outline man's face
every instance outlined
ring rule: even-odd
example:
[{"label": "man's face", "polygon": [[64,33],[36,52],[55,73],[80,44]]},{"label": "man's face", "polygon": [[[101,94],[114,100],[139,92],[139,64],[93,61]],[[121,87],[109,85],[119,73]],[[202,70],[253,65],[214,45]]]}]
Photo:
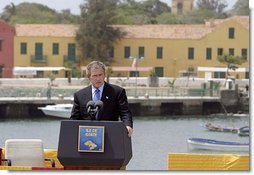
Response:
[{"label": "man's face", "polygon": [[89,78],[90,81],[94,87],[98,88],[103,85],[105,77],[105,75],[103,69],[99,68],[101,69],[96,69],[92,68],[91,70],[91,74]]}]

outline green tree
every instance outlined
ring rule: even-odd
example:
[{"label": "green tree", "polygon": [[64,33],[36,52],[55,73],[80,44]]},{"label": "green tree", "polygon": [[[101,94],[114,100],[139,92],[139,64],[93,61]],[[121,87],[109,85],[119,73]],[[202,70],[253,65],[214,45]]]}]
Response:
[{"label": "green tree", "polygon": [[152,24],[157,23],[158,23],[156,19],[157,16],[160,15],[165,12],[170,12],[171,10],[167,5],[167,4],[162,2],[158,0],[148,0],[141,3],[142,10],[145,16],[146,16],[150,19],[149,20],[148,22]]},{"label": "green tree", "polygon": [[158,23],[156,17],[164,13],[168,13],[172,10],[171,9],[167,4],[158,0],[150,0],[138,2],[132,0],[130,1],[125,1],[118,4],[117,11],[117,23],[122,24],[151,24]]},{"label": "green tree", "polygon": [[216,18],[215,15],[216,17],[216,12],[210,10],[202,9],[196,9],[191,12],[185,15],[183,15],[182,20],[181,18],[182,23],[187,24],[204,24],[204,21],[207,19]]},{"label": "green tree", "polygon": [[61,13],[57,13],[56,16],[56,21],[57,23],[66,24],[78,24],[79,22],[79,17],[80,16],[76,15],[71,14],[71,13],[70,9],[64,9],[66,10],[61,10]]},{"label": "green tree", "polygon": [[107,67],[106,72],[106,81],[109,83],[111,75],[113,74],[113,69],[111,67]]},{"label": "green tree", "polygon": [[227,65],[227,78],[229,75],[229,70],[236,70],[238,68],[237,65],[241,65],[243,63],[247,61],[246,57],[234,56],[230,54],[226,53],[227,54],[219,55],[217,58],[217,59],[219,62]]},{"label": "green tree", "polygon": [[244,15],[248,16],[250,12],[249,5],[249,0],[238,0],[233,7],[232,11],[230,12],[234,15]]},{"label": "green tree", "polygon": [[13,15],[14,16],[16,13],[16,8],[14,4],[15,3],[12,3],[8,5],[7,4],[4,8],[4,12],[1,14],[0,18],[6,22],[10,22],[10,21]]},{"label": "green tree", "polygon": [[160,24],[181,24],[182,22],[180,19],[181,17],[177,15],[175,15],[170,12],[166,13],[167,12],[163,13],[157,16],[156,19],[159,25]]},{"label": "green tree", "polygon": [[81,49],[83,59],[84,58],[89,58],[92,60],[98,60],[103,62],[108,65],[113,61],[110,56],[110,52],[115,42],[123,37],[125,34],[118,29],[111,26],[113,23],[118,0],[87,0],[87,2],[81,5],[81,23],[79,28],[76,34],[76,39]]},{"label": "green tree", "polygon": [[128,1],[127,1],[119,3],[117,7],[116,14],[116,20],[115,22],[119,24],[141,24],[148,23],[149,19],[147,18],[149,17],[144,14],[144,10],[142,6],[141,2],[136,2],[132,0]]},{"label": "green tree", "polygon": [[228,6],[226,1],[224,0],[197,0],[196,4],[198,9],[204,9],[214,11],[218,13],[222,13],[224,9]]},{"label": "green tree", "polygon": [[59,13],[52,9],[44,5],[36,3],[31,3],[25,2],[19,4],[15,6],[14,4],[8,5],[4,8],[4,10],[1,15],[1,19],[11,24],[17,24],[15,23],[26,24],[46,24],[65,23],[63,24],[75,23],[75,24],[79,22],[79,16],[75,15],[72,15],[68,9],[67,10],[63,10]]}]

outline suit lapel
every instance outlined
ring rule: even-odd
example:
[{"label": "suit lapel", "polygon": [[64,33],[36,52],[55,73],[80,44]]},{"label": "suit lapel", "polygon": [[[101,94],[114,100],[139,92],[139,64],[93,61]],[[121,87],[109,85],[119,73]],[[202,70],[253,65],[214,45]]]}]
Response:
[{"label": "suit lapel", "polygon": [[108,90],[109,88],[107,83],[105,82],[102,95],[101,100],[103,102],[103,106],[99,112],[98,117],[98,119],[101,119],[104,114],[104,108],[106,105],[109,99],[108,93],[109,95]]},{"label": "suit lapel", "polygon": [[88,101],[92,100],[92,89],[91,85],[89,86],[86,88],[85,88],[82,96],[82,100],[85,104],[86,105]]},{"label": "suit lapel", "polygon": [[89,98],[89,100],[87,101],[93,100],[92,95],[92,86],[90,85],[88,89],[88,94],[87,94]]},{"label": "suit lapel", "polygon": [[108,102],[107,101],[109,97],[108,96],[108,90],[109,88],[107,83],[105,82],[103,91],[101,100],[104,102]]}]

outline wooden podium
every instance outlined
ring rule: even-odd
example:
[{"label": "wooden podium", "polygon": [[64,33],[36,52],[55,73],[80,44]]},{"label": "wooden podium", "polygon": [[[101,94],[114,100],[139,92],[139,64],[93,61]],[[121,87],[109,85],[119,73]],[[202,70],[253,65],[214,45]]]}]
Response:
[{"label": "wooden podium", "polygon": [[[57,157],[62,165],[63,165],[65,170],[124,170],[126,166],[129,162],[132,156],[132,151],[131,138],[128,137],[126,126],[122,122],[112,121],[99,121],[77,120],[62,120],[61,123]],[[96,151],[90,150],[82,150],[81,147],[88,144],[83,142],[86,138],[86,134],[89,136],[93,134],[89,133],[84,133],[81,129],[85,128],[98,128],[103,128],[103,150]],[[90,140],[86,142],[90,143]]]}]

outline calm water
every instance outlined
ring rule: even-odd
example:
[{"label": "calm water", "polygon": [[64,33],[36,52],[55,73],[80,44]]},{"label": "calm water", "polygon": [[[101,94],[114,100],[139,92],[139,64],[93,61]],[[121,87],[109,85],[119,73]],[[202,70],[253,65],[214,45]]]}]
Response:
[{"label": "calm water", "polygon": [[[189,152],[186,141],[189,138],[194,137],[198,137],[221,140],[230,141],[249,142],[249,137],[241,137],[236,134],[207,131],[202,125],[207,122],[211,122],[215,124],[220,124],[221,126],[236,127],[241,127],[249,124],[249,118],[245,117],[239,118],[240,117],[230,118],[212,118],[204,117],[200,118],[194,117],[185,117],[181,116],[181,118],[169,119],[165,117],[139,117],[134,119],[134,132],[132,138],[133,156],[127,167],[128,170],[167,170],[167,157],[168,153],[184,153]],[[35,138],[42,139],[44,143],[44,148],[50,148],[57,149],[60,126],[60,119],[49,117],[37,119],[22,119],[0,120],[1,137],[0,138],[0,147],[4,147],[5,140],[11,138]],[[215,153],[213,152],[205,151],[208,153]]]}]

